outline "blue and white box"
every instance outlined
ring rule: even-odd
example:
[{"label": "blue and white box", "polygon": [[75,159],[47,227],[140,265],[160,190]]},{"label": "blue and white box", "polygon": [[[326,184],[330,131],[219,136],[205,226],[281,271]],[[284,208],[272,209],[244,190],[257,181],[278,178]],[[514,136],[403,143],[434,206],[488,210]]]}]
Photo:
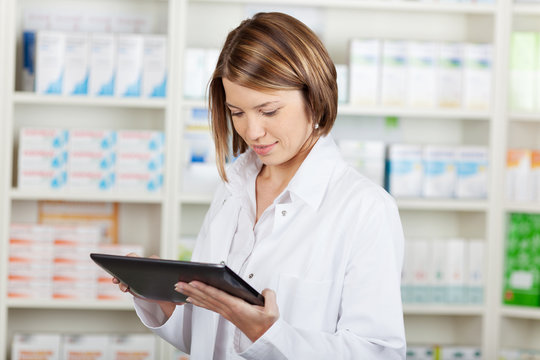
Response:
[{"label": "blue and white box", "polygon": [[62,94],[62,87],[64,72],[64,60],[65,42],[66,38],[65,33],[57,31],[38,31],[36,34],[36,72],[35,89],[38,94]]},{"label": "blue and white box", "polygon": [[466,293],[467,287],[467,283],[465,274],[466,270],[466,260],[465,262],[467,246],[465,239],[457,238],[447,240],[446,245],[446,271],[448,288],[447,293],[447,303],[466,303],[467,301]]},{"label": "blue and white box", "polygon": [[347,65],[343,64],[336,64],[335,66],[337,74],[338,98],[338,103],[348,103],[349,99],[349,69]]},{"label": "blue and white box", "polygon": [[21,80],[22,84],[22,90],[24,91],[33,92],[35,89],[35,72],[36,32],[31,30],[24,30],[22,36],[23,57],[22,74]]},{"label": "blue and white box", "polygon": [[473,304],[484,304],[484,297],[483,295],[484,291],[485,257],[485,241],[476,239],[472,239],[468,241],[467,248],[467,270],[466,274],[467,290],[467,302]]},{"label": "blue and white box", "polygon": [[463,79],[464,83],[463,92],[463,103],[466,108],[477,110],[489,110],[491,106],[492,70],[493,46],[490,44],[464,44],[464,74]]},{"label": "blue and white box", "polygon": [[356,39],[351,41],[350,45],[349,64],[349,74],[350,78],[349,85],[349,98],[351,104],[374,106],[378,104],[379,84],[381,61],[381,41],[376,39]]},{"label": "blue and white box", "polygon": [[441,43],[439,49],[438,84],[437,83],[438,93],[438,106],[444,108],[458,108],[462,106],[463,72],[463,45],[460,43]]},{"label": "blue and white box", "polygon": [[24,128],[20,129],[19,142],[18,177],[18,188],[54,189],[60,189],[66,187],[67,177],[68,149],[68,132],[60,129],[46,128]]},{"label": "blue and white box", "polygon": [[489,151],[487,147],[477,146],[462,146],[457,149],[456,161],[457,175],[456,189],[455,194],[457,198],[487,198],[488,192],[488,183]]},{"label": "blue and white box", "polygon": [[117,181],[117,191],[121,191],[132,192],[137,191],[156,192],[161,190],[163,186],[163,170],[165,163],[165,138],[163,133],[159,131],[141,130],[123,130],[117,132],[118,139],[117,148],[117,163],[116,167]]},{"label": "blue and white box", "polygon": [[62,93],[66,95],[88,95],[89,62],[89,44],[88,35],[85,33],[66,33],[64,58],[65,66],[62,90]]},{"label": "blue and white box", "polygon": [[408,47],[408,56],[409,60],[407,88],[407,105],[416,108],[430,108],[435,107],[437,98],[437,65],[438,43],[434,42],[409,42]]},{"label": "blue and white box", "polygon": [[90,129],[75,129],[70,131],[70,140],[69,151],[70,155],[68,179],[70,189],[81,191],[109,191],[113,190],[115,185],[116,145],[116,132],[108,130]]},{"label": "blue and white box", "polygon": [[454,196],[456,181],[456,148],[451,146],[430,146],[423,147],[424,176],[423,179],[422,194],[424,197],[435,198],[450,198]]},{"label": "blue and white box", "polygon": [[382,53],[381,92],[381,105],[391,107],[401,107],[406,105],[407,97],[408,60],[407,46],[407,42],[398,40],[387,40],[383,42]]},{"label": "blue and white box", "polygon": [[130,34],[122,34],[117,36],[117,42],[116,61],[117,59],[115,86],[115,96],[122,97],[138,97],[141,95],[142,85],[143,61],[144,38],[142,35]]},{"label": "blue and white box", "polygon": [[166,96],[167,80],[167,37],[162,35],[148,35],[144,37],[143,73],[142,86],[143,86],[142,93],[144,97],[156,97],[163,98]]},{"label": "blue and white box", "polygon": [[409,144],[393,144],[388,147],[387,165],[386,170],[387,174],[386,178],[387,184],[386,188],[394,197],[420,197],[422,193],[422,180],[423,176],[422,153],[422,146]]},{"label": "blue and white box", "polygon": [[88,93],[92,96],[113,96],[114,91],[116,64],[116,39],[113,34],[101,33],[92,33],[90,37],[90,66],[89,89]]}]

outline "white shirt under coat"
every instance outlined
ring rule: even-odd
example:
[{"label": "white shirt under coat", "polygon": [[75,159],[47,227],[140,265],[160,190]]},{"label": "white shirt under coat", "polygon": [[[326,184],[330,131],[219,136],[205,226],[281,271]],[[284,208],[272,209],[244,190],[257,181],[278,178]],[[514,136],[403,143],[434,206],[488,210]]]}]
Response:
[{"label": "white shirt under coat", "polygon": [[218,263],[224,261],[256,290],[272,289],[276,292],[280,319],[254,343],[219,314],[188,304],[178,307],[167,321],[157,305],[135,300],[135,309],[142,322],[159,336],[191,356],[192,360],[220,359],[290,360],[315,359],[405,359],[406,348],[400,292],[400,278],[403,256],[403,234],[396,204],[390,195],[356,171],[343,160],[332,136],[319,139],[286,188],[264,212],[256,224],[255,180],[263,164],[252,150],[240,156],[227,170],[229,181],[219,188],[206,216],[192,257],[194,261]]}]

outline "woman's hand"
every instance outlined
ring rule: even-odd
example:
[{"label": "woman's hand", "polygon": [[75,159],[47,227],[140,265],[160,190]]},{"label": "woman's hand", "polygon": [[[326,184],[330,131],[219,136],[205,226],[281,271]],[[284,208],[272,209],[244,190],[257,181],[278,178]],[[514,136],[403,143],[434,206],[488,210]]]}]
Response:
[{"label": "woman's hand", "polygon": [[241,299],[228,294],[216,288],[197,281],[193,281],[189,283],[180,282],[175,285],[175,290],[189,297],[186,301],[192,304],[218,313],[233,324],[239,329],[254,343],[261,336],[276,322],[279,317],[279,310],[277,305],[275,292],[269,289],[263,290],[262,294],[265,299],[265,307],[252,305]]},{"label": "woman's hand", "polygon": [[[182,305],[185,303],[177,303],[169,302],[154,300],[143,298],[131,292],[129,288],[126,284],[122,283],[115,277],[111,280],[114,284],[118,284],[119,288],[123,293],[128,292],[135,297],[144,301],[150,302],[158,304],[165,315],[166,315],[167,319],[171,316],[175,309],[177,305]],[[125,256],[134,257],[138,257],[140,256],[134,253],[130,253]],[[153,255],[149,257],[151,258],[159,259],[159,256]]]}]

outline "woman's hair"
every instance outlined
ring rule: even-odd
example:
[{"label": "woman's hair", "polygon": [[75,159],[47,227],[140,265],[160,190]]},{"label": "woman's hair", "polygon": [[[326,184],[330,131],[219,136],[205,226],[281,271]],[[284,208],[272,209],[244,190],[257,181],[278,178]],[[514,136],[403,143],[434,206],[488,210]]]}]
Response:
[{"label": "woman's hair", "polygon": [[209,87],[209,106],[211,117],[211,126],[216,149],[216,160],[220,175],[226,182],[225,164],[230,150],[229,137],[232,132],[232,154],[237,156],[247,150],[248,146],[234,129],[226,102],[222,78],[226,78],[239,85],[259,91],[294,90],[302,90],[305,104],[314,124],[318,124],[316,135],[327,135],[333,126],[337,113],[337,88],[335,67],[327,51],[318,37],[305,24],[286,14],[275,12],[270,13],[259,13],[249,19],[245,20],[236,28],[229,33],[218,59]]}]

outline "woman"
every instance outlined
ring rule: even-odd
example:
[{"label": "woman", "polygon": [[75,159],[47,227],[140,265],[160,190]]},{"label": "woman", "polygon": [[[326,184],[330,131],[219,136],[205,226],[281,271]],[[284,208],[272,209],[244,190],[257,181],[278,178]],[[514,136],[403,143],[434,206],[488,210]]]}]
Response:
[{"label": "woman", "polygon": [[[260,13],[242,23],[228,35],[211,81],[209,102],[219,172],[224,181],[215,196],[198,237],[192,260],[204,262],[224,262],[265,296],[265,307],[254,306],[214,288],[198,282],[175,284],[176,290],[188,296],[188,304],[154,303],[135,298],[136,311],[143,323],[164,339],[196,359],[405,359],[405,345],[400,290],[400,275],[403,253],[403,235],[396,205],[385,191],[358,173],[343,160],[330,134],[337,112],[337,91],[335,67],[321,42],[312,31],[296,19],[282,13]],[[240,155],[226,170],[225,163],[229,153],[231,134],[233,155]]]}]

